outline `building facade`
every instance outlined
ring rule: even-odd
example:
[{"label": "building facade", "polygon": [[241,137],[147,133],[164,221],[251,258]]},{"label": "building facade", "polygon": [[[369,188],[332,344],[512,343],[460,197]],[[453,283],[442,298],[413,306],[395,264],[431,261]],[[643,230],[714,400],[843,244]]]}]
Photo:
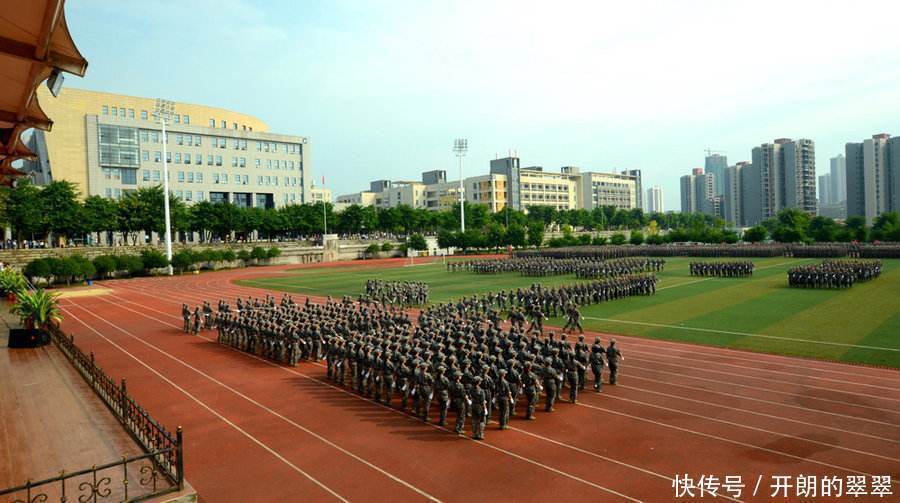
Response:
[{"label": "building facade", "polygon": [[752,151],[752,170],[748,171],[748,177],[743,185],[745,193],[745,225],[755,225],[774,216],[780,211],[787,208],[797,208],[812,215],[816,215],[817,205],[814,141],[807,139],[794,140],[783,138],[755,147]]},{"label": "building facade", "polygon": [[728,166],[726,156],[718,154],[710,154],[705,157],[704,174],[712,174],[715,178],[714,196],[724,195],[725,191],[725,186],[724,182],[725,178],[725,171]]},{"label": "building facade", "polygon": [[633,178],[635,183],[636,198],[635,201],[635,207],[644,210],[646,210],[643,199],[642,178],[641,170],[635,169],[629,170],[624,170],[620,173],[623,175],[629,176]]},{"label": "building facade", "polygon": [[830,204],[832,200],[831,193],[831,178],[830,173],[826,173],[826,174],[818,176],[818,206],[820,207],[823,205]]},{"label": "building facade", "polygon": [[662,213],[664,212],[663,195],[663,191],[661,187],[657,186],[654,186],[647,189],[647,210],[651,213],[657,212]]},{"label": "building facade", "polygon": [[681,213],[694,213],[700,210],[696,206],[697,197],[696,196],[696,192],[695,175],[685,175],[680,178],[680,181]]},{"label": "building facade", "polygon": [[744,162],[739,162],[725,169],[724,176],[724,190],[722,210],[722,218],[733,225],[740,226],[744,226],[744,202],[743,179],[746,175],[744,171],[750,168],[750,163]]},{"label": "building facade", "polygon": [[890,211],[900,211],[900,137],[893,137],[883,132],[859,143],[847,143],[845,147],[846,161],[846,177],[847,217],[863,216],[869,224],[880,214]]},{"label": "building facade", "polygon": [[844,202],[847,198],[846,185],[846,159],[843,154],[839,155],[830,159],[830,179],[831,187],[829,194],[831,199],[827,202],[831,204]]},{"label": "building facade", "polygon": [[[220,202],[227,201],[237,205],[269,208],[291,204],[300,204],[309,201],[309,172],[310,146],[307,137],[270,133],[265,123],[252,116],[212,107],[178,103],[167,124],[166,160],[171,194],[189,204],[202,201]],[[39,171],[46,180],[67,180],[73,183],[84,197],[94,195],[117,199],[138,188],[163,185],[163,141],[161,124],[154,119],[155,99],[126,96],[64,87],[59,97],[41,96],[42,106],[55,117],[54,134],[35,133],[33,142],[45,155],[32,165],[32,170]]]},{"label": "building facade", "polygon": [[630,209],[639,208],[638,199],[638,183],[636,175],[593,172],[580,173],[578,183],[580,187],[580,201],[578,208],[589,210],[600,207],[611,206],[621,209]]}]

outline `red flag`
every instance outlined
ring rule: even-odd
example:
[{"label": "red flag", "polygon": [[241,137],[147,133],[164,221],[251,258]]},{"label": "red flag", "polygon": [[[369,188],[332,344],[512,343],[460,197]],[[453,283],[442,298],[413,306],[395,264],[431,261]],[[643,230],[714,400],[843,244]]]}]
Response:
[{"label": "red flag", "polygon": [[325,178],[323,174],[322,179],[322,185],[324,188],[325,182]]}]

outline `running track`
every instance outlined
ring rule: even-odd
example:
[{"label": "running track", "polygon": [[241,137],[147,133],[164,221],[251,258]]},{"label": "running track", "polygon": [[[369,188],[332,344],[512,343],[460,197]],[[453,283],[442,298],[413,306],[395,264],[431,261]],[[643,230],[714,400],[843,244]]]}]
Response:
[{"label": "running track", "polygon": [[[674,475],[741,475],[746,488],[739,498],[718,497],[734,501],[768,501],[772,475],[892,475],[892,493],[900,495],[900,371],[842,364],[621,336],[616,336],[627,359],[620,368],[620,385],[580,394],[578,404],[559,403],[554,413],[539,412],[536,421],[523,421],[521,401],[508,431],[496,431],[489,425],[484,443],[473,441],[332,385],[325,377],[324,365],[308,362],[289,368],[219,345],[210,331],[193,338],[181,332],[180,304],[264,295],[265,290],[234,285],[232,280],[282,274],[288,265],[167,278],[144,278],[104,282],[113,294],[63,300],[64,330],[76,335],[76,344],[94,353],[100,365],[115,378],[127,378],[130,393],[167,427],[184,426],[186,475],[204,501],[602,501],[674,501]],[[365,261],[373,265],[403,265],[405,260]],[[755,497],[751,494],[760,475],[763,479]]]}]

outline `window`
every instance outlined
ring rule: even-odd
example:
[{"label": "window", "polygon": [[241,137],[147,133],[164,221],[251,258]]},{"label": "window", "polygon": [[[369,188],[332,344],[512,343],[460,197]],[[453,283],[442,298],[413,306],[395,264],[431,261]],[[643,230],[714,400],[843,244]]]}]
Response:
[{"label": "window", "polygon": [[212,137],[211,142],[213,148],[217,148],[218,146],[218,138],[216,137]]},{"label": "window", "polygon": [[203,183],[203,173],[201,172],[196,172],[195,175],[195,179],[197,183]]},{"label": "window", "polygon": [[221,128],[226,129],[227,127],[227,121],[223,120],[221,120]]},{"label": "window", "polygon": [[222,183],[228,183],[228,174],[224,173],[221,175]]},{"label": "window", "polygon": [[207,158],[207,165],[211,165],[210,166],[214,164],[214,159],[213,155],[208,155]]},{"label": "window", "polygon": [[284,193],[283,196],[284,203],[288,203],[288,199],[289,195],[286,193]]},{"label": "window", "polygon": [[112,197],[112,190],[111,188],[107,188],[106,187],[105,192],[106,197],[111,199]]},{"label": "window", "polygon": [[111,114],[113,117],[117,116],[118,109],[116,109],[118,108],[114,106],[112,107],[111,108]]},{"label": "window", "polygon": [[202,154],[197,154],[195,157],[195,164],[198,165],[202,165]]},{"label": "window", "polygon": [[193,183],[194,181],[194,173],[192,172],[187,172],[187,179],[186,177],[187,183]]},{"label": "window", "polygon": [[278,186],[279,177],[275,176],[273,178],[273,185]]},{"label": "window", "polygon": [[175,114],[174,117],[174,122],[180,124],[180,116],[179,114]]},{"label": "window", "polygon": [[183,135],[181,134],[176,134],[176,144],[179,145],[183,145]]},{"label": "window", "polygon": [[288,161],[288,169],[290,170],[294,170],[294,161]]},{"label": "window", "polygon": [[217,173],[213,173],[213,183],[217,184],[220,183],[220,175]]},{"label": "window", "polygon": [[183,171],[179,171],[177,174],[177,179],[179,183],[184,183],[185,181],[185,174]]},{"label": "window", "polygon": [[142,160],[145,161],[149,161],[149,151],[145,150],[143,150],[141,156],[142,154]]},{"label": "window", "polygon": [[219,142],[219,148],[224,149],[227,147],[227,139],[225,138],[221,138]]},{"label": "window", "polygon": [[102,108],[102,115],[109,115],[109,106],[107,105],[103,105]]},{"label": "window", "polygon": [[182,162],[181,153],[175,153],[175,162],[176,164],[180,164]]},{"label": "window", "polygon": [[237,167],[238,165],[238,158],[233,156],[232,157],[232,167]]},{"label": "window", "polygon": [[123,184],[132,185],[137,185],[137,169],[120,169],[121,177]]},{"label": "window", "polygon": [[240,146],[241,150],[247,150],[247,141],[245,140],[241,140],[240,142]]},{"label": "window", "polygon": [[153,172],[153,176],[152,178],[154,182],[159,182],[161,179],[161,174],[160,170],[154,170]]},{"label": "window", "polygon": [[261,164],[261,160],[257,158],[258,159],[254,159],[254,163],[256,168],[260,168]]},{"label": "window", "polygon": [[222,156],[216,156],[216,165],[218,166],[222,166]]},{"label": "window", "polygon": [[257,152],[262,151],[262,142],[258,142],[257,140],[256,145],[256,150],[259,151]]},{"label": "window", "polygon": [[134,109],[130,108],[128,110],[128,118],[130,119],[134,119],[135,117],[135,113]]},{"label": "window", "polygon": [[272,161],[271,159],[267,159],[267,169],[272,169]]},{"label": "window", "polygon": [[119,109],[119,117],[121,118],[125,118],[126,116],[126,109],[123,107]]},{"label": "window", "polygon": [[209,127],[214,128],[215,128],[215,119],[209,119]]},{"label": "window", "polygon": [[155,131],[151,133],[152,142],[155,143],[159,143],[160,141],[160,133]]},{"label": "window", "polygon": [[185,192],[185,201],[192,201],[192,192],[189,190]]},{"label": "window", "polygon": [[199,201],[204,201],[204,192],[202,191],[197,191],[196,194],[196,200]]},{"label": "window", "polygon": [[284,153],[287,154],[289,153],[289,146],[288,144],[284,144]]},{"label": "window", "polygon": [[148,143],[149,141],[149,132],[144,130],[143,129],[140,133],[140,141],[143,143]]},{"label": "window", "polygon": [[248,175],[243,175],[242,179],[243,181],[243,185],[248,185],[249,183],[249,179]]},{"label": "window", "polygon": [[257,183],[258,185],[262,185],[263,183],[263,176],[261,175],[259,175],[257,179]]},{"label": "window", "polygon": [[195,135],[194,138],[194,142],[195,146],[201,146],[201,136],[197,135]]},{"label": "window", "polygon": [[191,154],[189,153],[185,153],[184,156],[184,164],[191,164]]},{"label": "window", "polygon": [[148,120],[148,112],[145,110],[141,110],[140,115],[141,120]]},{"label": "window", "polygon": [[265,152],[269,152],[270,146],[268,142],[265,142],[264,145],[264,150]]},{"label": "window", "polygon": [[154,154],[154,162],[161,162],[161,152],[159,151],[155,151]]},{"label": "window", "polygon": [[287,178],[285,175],[284,180],[284,186],[286,186],[290,185],[290,181],[288,176]]},{"label": "window", "polygon": [[177,190],[176,192],[175,190],[175,197],[179,199],[183,199],[183,193],[181,190]]},{"label": "window", "polygon": [[118,188],[114,189],[114,195],[116,199],[120,199],[122,195],[122,189]]},{"label": "window", "polygon": [[171,162],[172,160],[172,153],[171,151],[167,151],[166,154],[166,160],[167,162]]},{"label": "window", "polygon": [[185,135],[184,139],[187,146],[193,146],[193,136],[191,135]]},{"label": "window", "polygon": [[190,119],[188,115],[184,115],[183,118],[183,122],[185,125],[189,125],[190,123]]},{"label": "window", "polygon": [[234,139],[233,142],[233,147],[236,151],[237,150],[240,148],[240,142],[238,139]]},{"label": "window", "polygon": [[241,168],[245,168],[246,166],[246,158],[242,157],[240,157],[239,160],[239,165]]},{"label": "window", "polygon": [[235,175],[234,178],[235,184],[240,185],[241,185],[241,176],[239,175]]}]

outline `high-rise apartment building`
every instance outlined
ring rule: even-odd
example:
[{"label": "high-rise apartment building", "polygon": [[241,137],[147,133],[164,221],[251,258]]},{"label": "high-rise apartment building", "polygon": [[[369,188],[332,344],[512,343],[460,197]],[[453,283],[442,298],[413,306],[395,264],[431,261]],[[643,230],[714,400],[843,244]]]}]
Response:
[{"label": "high-rise apartment building", "polygon": [[[310,200],[310,146],[306,137],[271,133],[265,123],[253,116],[212,107],[177,102],[167,126],[166,158],[168,166],[170,190],[176,197],[189,204],[200,201],[231,202],[239,206],[271,208],[288,204],[301,204]],[[42,106],[54,119],[53,135],[36,130],[31,142],[42,155],[26,169],[38,173],[40,181],[67,180],[75,184],[82,197],[96,195],[115,199],[140,187],[163,185],[163,139],[160,123],[154,119],[155,99],[68,88],[63,88],[58,98],[52,97],[42,86],[39,91]]]},{"label": "high-rise apartment building", "polygon": [[891,138],[889,134],[875,134],[861,143],[847,143],[845,147],[846,163],[847,216],[864,216],[869,224],[880,214],[889,211],[900,211],[900,137]]},{"label": "high-rise apartment building", "polygon": [[725,192],[723,196],[722,218],[728,222],[737,226],[744,226],[744,206],[743,179],[746,175],[745,170],[751,167],[749,162],[739,162],[732,166],[726,168],[724,176],[724,188]]},{"label": "high-rise apartment building", "polygon": [[823,205],[830,204],[832,200],[831,192],[831,177],[830,173],[826,173],[826,174],[818,176],[818,201],[819,205]]},{"label": "high-rise apartment building", "polygon": [[681,177],[681,204],[682,212],[689,213],[701,212],[715,216],[721,216],[722,206],[722,200],[716,200],[716,178],[714,174],[710,173],[704,173],[703,168],[694,168],[691,175],[686,175]]},{"label": "high-rise apartment building", "polygon": [[716,183],[715,184],[715,191],[714,195],[724,195],[725,189],[724,181],[725,179],[725,171],[727,167],[727,157],[719,154],[710,154],[705,157],[704,173],[714,175]]},{"label": "high-rise apartment building", "polygon": [[846,159],[843,154],[839,155],[830,159],[830,179],[831,187],[829,193],[831,199],[828,203],[839,203],[847,200],[846,184]]},{"label": "high-rise apartment building", "polygon": [[657,186],[654,186],[647,189],[647,211],[651,213],[655,212],[664,213],[663,195],[663,191],[661,187]]},{"label": "high-rise apartment building", "polygon": [[783,138],[755,147],[752,152],[752,168],[747,171],[748,176],[743,183],[745,206],[745,225],[754,225],[774,216],[780,211],[786,208],[797,208],[812,215],[816,213],[816,190],[814,141],[806,139],[794,140]]},{"label": "high-rise apartment building", "polygon": [[700,211],[696,204],[697,199],[696,192],[695,175],[685,175],[680,178],[681,213],[694,213]]}]

